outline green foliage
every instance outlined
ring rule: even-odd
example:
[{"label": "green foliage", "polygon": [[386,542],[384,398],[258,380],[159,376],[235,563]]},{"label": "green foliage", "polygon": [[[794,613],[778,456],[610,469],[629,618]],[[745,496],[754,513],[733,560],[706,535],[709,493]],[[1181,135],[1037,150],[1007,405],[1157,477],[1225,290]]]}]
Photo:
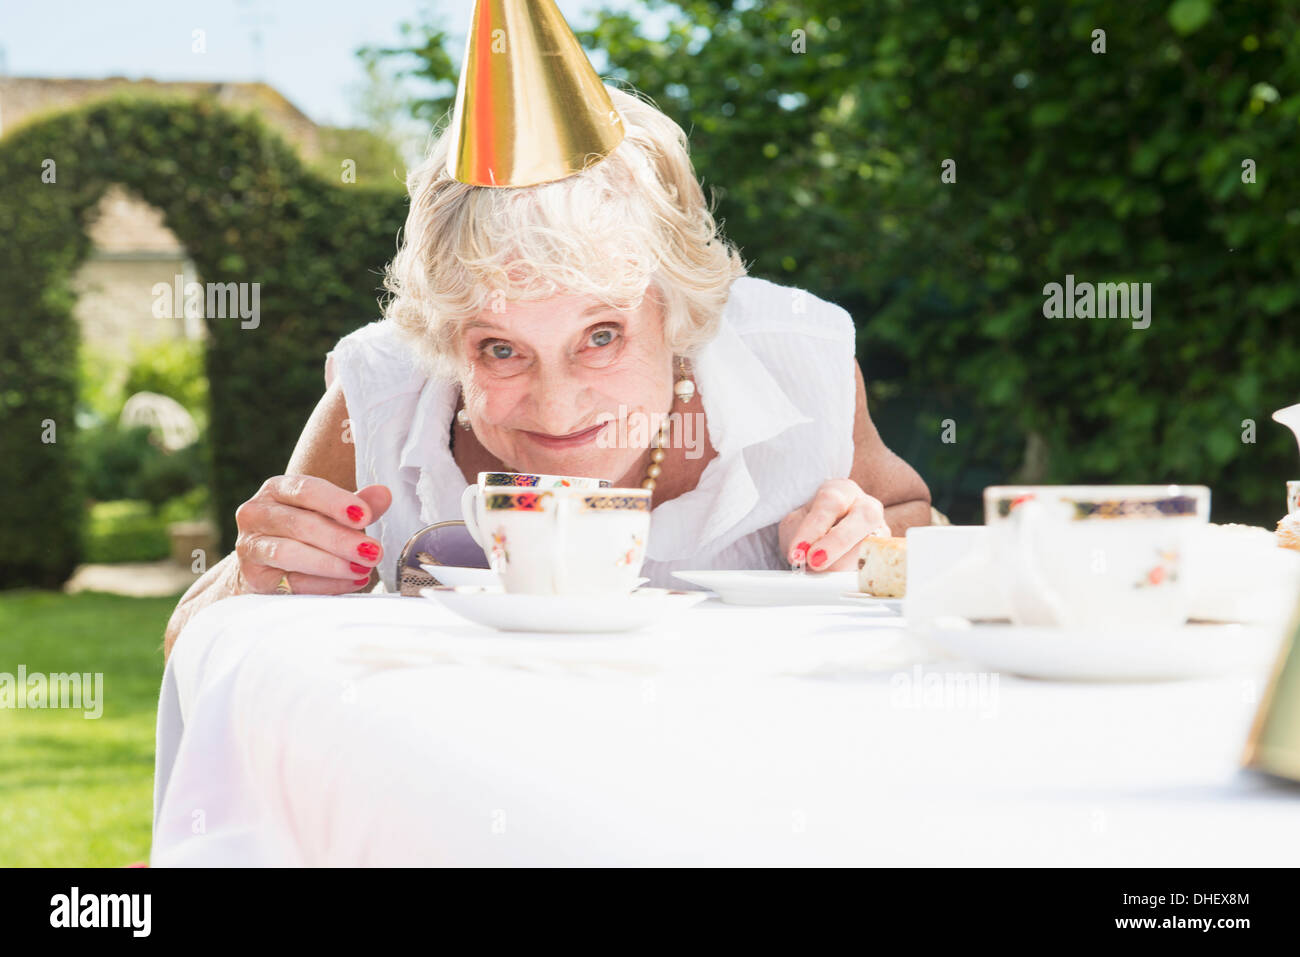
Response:
[{"label": "green foliage", "polygon": [[[336,186],[305,169],[293,150],[252,115],[235,115],[208,99],[192,101],[128,99],[108,100],[17,129],[0,141],[0,236],[17,238],[0,246],[0,426],[0,486],[9,515],[0,529],[0,584],[58,584],[76,562],[82,506],[72,442],[78,364],[69,280],[89,249],[82,223],[109,183],[120,183],[163,211],[166,223],[188,249],[204,282],[260,283],[259,321],[209,317],[206,365],[210,390],[214,502],[227,549],[234,540],[234,510],[267,476],[284,471],[290,450],[323,389],[323,356],[341,335],[376,317],[380,267],[392,254],[407,203],[399,184]],[[58,444],[40,444],[40,423],[47,418],[58,422]],[[41,183],[42,162],[48,158],[57,162],[57,182]]]},{"label": "green foliage", "polygon": [[158,510],[159,517],[166,523],[211,519],[211,499],[209,489],[205,486],[198,486],[163,503]]},{"label": "green foliage", "polygon": [[83,350],[81,408],[85,414],[78,444],[78,467],[84,492],[91,500],[142,499],[155,505],[205,485],[211,477],[207,442],[203,437],[189,447],[170,453],[164,451],[146,427],[123,428],[118,422],[126,397],[143,390],[173,397],[190,411],[202,429],[207,420],[207,386],[201,342],[160,342],[141,348],[129,363]]},{"label": "green foliage", "polygon": [[208,420],[208,383],[204,368],[204,346],[202,342],[190,340],[164,340],[139,347],[134,354],[124,383],[122,400],[138,392],[151,392],[169,396],[185,407],[200,425]]},{"label": "green foliage", "polygon": [[91,500],[100,501],[128,498],[139,498],[156,505],[206,484],[210,470],[206,446],[202,441],[173,452],[165,452],[151,439],[148,427],[122,428],[113,421],[84,430],[78,445],[79,469],[86,494]]},{"label": "green foliage", "polygon": [[125,399],[124,386],[130,371],[129,364],[120,357],[91,348],[82,343],[79,352],[80,363],[77,400],[78,410],[78,422],[83,428],[90,424],[116,421],[121,411]]},{"label": "green foliage", "polygon": [[164,453],[150,441],[149,429],[145,427],[121,428],[114,419],[103,424],[86,428],[80,436],[78,445],[79,467],[85,493],[91,500],[104,501],[134,497],[137,490],[137,478],[144,464],[156,457],[163,457]]},{"label": "green foliage", "polygon": [[[312,168],[328,181],[340,184],[384,184],[399,188],[405,181],[406,165],[400,153],[393,143],[376,133],[366,129],[329,127],[321,127],[319,131],[321,154],[312,164]],[[351,179],[345,179],[344,161],[352,161]]]},{"label": "green foliage", "polygon": [[170,552],[170,540],[167,529],[167,522],[149,502],[122,500],[101,502],[94,505],[90,509],[86,543],[85,561],[92,563],[144,562],[168,559]]},{"label": "green foliage", "polygon": [[[67,270],[85,253],[85,240],[76,225],[50,211],[40,183],[40,158],[29,156],[17,169],[0,159],[0,318],[0,491],[0,507],[5,513],[0,525],[0,587],[29,584],[53,587],[65,580],[77,561],[81,545],[81,489],[76,467],[77,338],[70,314],[73,298],[66,286],[44,285],[40,280],[54,270]],[[30,247],[16,237],[69,228],[73,235]],[[26,205],[14,200],[18,177],[39,199]]]},{"label": "green foliage", "polygon": [[[384,80],[383,64],[395,62],[398,66],[393,80],[417,79],[432,87],[428,95],[410,102],[409,106],[412,116],[431,125],[439,123],[453,107],[457,80],[456,63],[447,48],[448,35],[431,9],[423,8],[417,21],[400,23],[399,30],[402,41],[397,46],[381,47],[363,47],[357,51],[370,81],[370,97],[363,97],[362,111],[371,115],[386,113],[394,105],[389,102],[390,86]],[[380,102],[372,102],[377,97]]]},{"label": "green foliage", "polygon": [[[670,17],[666,38],[645,38],[639,13],[607,13],[583,39],[687,130],[702,181],[722,188],[718,210],[757,274],[811,289],[854,313],[876,421],[889,444],[922,469],[938,506],[978,521],[980,486],[1013,478],[1055,482],[1197,482],[1214,487],[1216,519],[1271,523],[1283,510],[1282,481],[1300,474],[1290,436],[1267,420],[1271,410],[1300,400],[1300,342],[1295,332],[1300,290],[1300,179],[1293,175],[1300,150],[1300,8],[1278,0],[1180,0],[1169,6],[1121,2],[916,4],[893,1],[772,0],[761,4],[650,1],[647,6]],[[1043,286],[1070,274],[1083,282],[1152,282],[1152,325],[1140,331],[1122,319],[1046,319]],[[956,421],[957,443],[940,442],[944,419]],[[939,178],[944,160],[956,161],[956,183]],[[1247,418],[1257,423],[1257,444],[1241,440]],[[1106,53],[1092,53],[1097,28],[1106,30]],[[1257,182],[1242,181],[1245,159],[1257,165]],[[898,387],[887,400],[876,383]],[[807,52],[793,52],[801,30]]]},{"label": "green foliage", "polygon": [[161,503],[131,499],[97,502],[90,507],[84,561],[94,563],[143,562],[164,560],[170,557],[170,539],[168,528],[172,523],[210,518],[210,497],[206,487],[196,487]]},{"label": "green foliage", "polygon": [[142,499],[155,505],[160,505],[168,500],[185,494],[203,485],[210,470],[204,443],[196,442],[186,447],[169,453],[161,452],[149,456],[142,461],[129,491]]}]

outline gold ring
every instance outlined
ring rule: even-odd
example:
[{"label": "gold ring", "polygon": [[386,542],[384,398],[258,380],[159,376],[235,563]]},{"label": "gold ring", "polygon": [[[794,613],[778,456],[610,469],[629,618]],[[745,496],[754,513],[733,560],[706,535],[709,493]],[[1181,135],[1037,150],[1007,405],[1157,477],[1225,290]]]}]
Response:
[{"label": "gold ring", "polygon": [[280,577],[275,590],[277,594],[293,594],[286,573]]}]

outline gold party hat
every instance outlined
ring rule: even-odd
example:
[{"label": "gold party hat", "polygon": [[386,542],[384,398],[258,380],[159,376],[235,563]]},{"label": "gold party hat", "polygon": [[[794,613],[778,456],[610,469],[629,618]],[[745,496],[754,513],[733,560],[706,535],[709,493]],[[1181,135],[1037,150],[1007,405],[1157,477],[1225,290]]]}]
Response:
[{"label": "gold party hat", "polygon": [[1243,760],[1245,767],[1300,781],[1300,604],[1289,624],[1287,638],[1282,647],[1268,687],[1255,718],[1248,740]]},{"label": "gold party hat", "polygon": [[448,171],[456,180],[478,186],[517,187],[563,179],[601,160],[621,142],[626,131],[602,83],[553,0],[476,0],[456,97]]}]

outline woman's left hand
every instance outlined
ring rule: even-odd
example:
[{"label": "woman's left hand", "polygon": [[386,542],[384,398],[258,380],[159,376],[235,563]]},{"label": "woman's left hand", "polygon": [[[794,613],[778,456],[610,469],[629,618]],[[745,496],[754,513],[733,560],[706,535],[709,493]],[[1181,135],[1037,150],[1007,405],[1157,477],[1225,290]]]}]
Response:
[{"label": "woman's left hand", "polygon": [[782,554],[793,565],[801,556],[807,569],[816,572],[856,570],[860,543],[866,538],[873,536],[888,536],[892,534],[884,516],[884,507],[880,501],[864,492],[857,483],[849,479],[834,479],[823,482],[812,501],[791,513],[779,523],[779,541]]}]

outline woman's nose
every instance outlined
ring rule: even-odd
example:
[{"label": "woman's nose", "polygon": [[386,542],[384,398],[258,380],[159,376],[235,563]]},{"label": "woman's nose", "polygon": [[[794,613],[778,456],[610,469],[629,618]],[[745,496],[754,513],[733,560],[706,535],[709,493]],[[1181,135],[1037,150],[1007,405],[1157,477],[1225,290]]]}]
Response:
[{"label": "woman's nose", "polygon": [[552,435],[565,435],[594,424],[584,420],[587,414],[586,403],[581,400],[585,389],[580,379],[561,373],[543,371],[538,376],[535,385],[534,404],[540,430]]}]

